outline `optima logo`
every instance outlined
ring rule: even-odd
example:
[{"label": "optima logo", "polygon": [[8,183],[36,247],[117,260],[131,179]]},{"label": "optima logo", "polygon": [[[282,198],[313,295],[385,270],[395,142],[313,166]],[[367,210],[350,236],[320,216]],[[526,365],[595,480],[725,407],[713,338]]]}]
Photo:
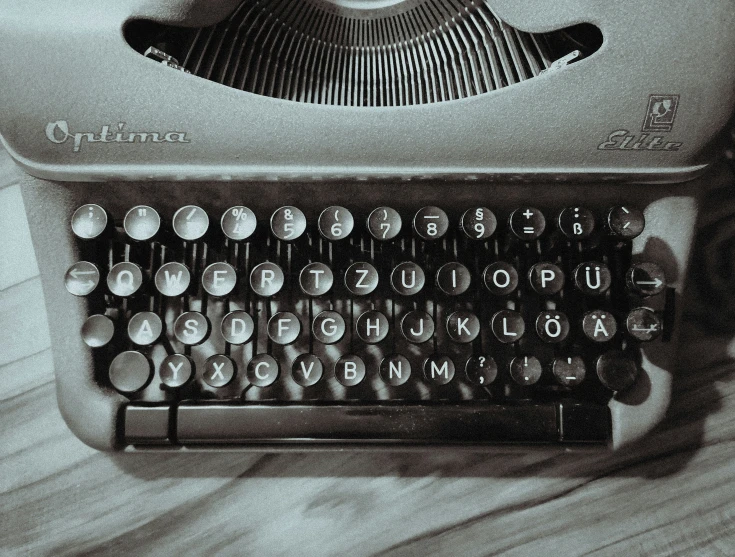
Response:
[{"label": "optima logo", "polygon": [[80,152],[83,143],[123,143],[127,144],[140,143],[191,143],[185,132],[173,131],[161,133],[157,132],[128,132],[125,128],[126,123],[120,122],[116,126],[104,125],[99,132],[76,132],[70,131],[68,122],[64,120],[48,123],[45,132],[47,139],[56,144],[63,144],[72,138],[73,142],[73,152]]}]

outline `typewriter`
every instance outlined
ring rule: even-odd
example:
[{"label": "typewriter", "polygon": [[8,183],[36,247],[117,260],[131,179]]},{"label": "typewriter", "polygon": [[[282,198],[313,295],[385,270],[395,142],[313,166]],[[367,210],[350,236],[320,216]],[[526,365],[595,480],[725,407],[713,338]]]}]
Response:
[{"label": "typewriter", "polygon": [[719,137],[735,107],[735,13],[729,0],[621,2],[562,0],[135,0],[57,2],[1,0],[0,131],[6,149],[27,173],[21,184],[46,296],[60,411],[79,439],[101,450],[202,450],[232,448],[266,450],[551,447],[619,447],[641,438],[665,416],[676,366],[677,331],[700,194],[731,177],[724,164],[715,164]]}]

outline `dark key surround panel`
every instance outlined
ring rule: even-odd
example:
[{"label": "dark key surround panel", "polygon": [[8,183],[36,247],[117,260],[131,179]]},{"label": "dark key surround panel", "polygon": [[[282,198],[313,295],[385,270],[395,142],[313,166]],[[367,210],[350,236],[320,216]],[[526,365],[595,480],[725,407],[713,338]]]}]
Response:
[{"label": "dark key surround panel", "polygon": [[291,204],[268,206],[269,199],[240,195],[208,202],[173,203],[158,193],[124,205],[118,200],[108,206],[96,196],[85,197],[68,219],[78,250],[78,259],[63,278],[69,294],[85,298],[89,314],[79,333],[93,352],[96,379],[102,388],[117,390],[127,401],[121,417],[121,443],[142,446],[341,444],[365,445],[490,444],[520,443],[605,444],[611,441],[612,427],[608,401],[634,384],[640,370],[642,345],[668,341],[674,325],[674,297],[660,263],[632,255],[632,241],[645,229],[645,200],[548,199],[530,196],[498,207],[492,197],[417,201],[342,199],[332,203],[295,196]]}]

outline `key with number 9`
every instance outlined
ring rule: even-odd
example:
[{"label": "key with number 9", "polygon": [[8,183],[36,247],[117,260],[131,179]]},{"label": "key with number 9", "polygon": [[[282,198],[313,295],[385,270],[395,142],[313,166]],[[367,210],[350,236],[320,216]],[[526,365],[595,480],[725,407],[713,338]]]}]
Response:
[{"label": "key with number 9", "polygon": [[460,225],[462,230],[467,237],[473,240],[485,240],[491,237],[495,231],[497,226],[497,219],[491,210],[485,207],[475,207],[465,211],[460,220]]}]

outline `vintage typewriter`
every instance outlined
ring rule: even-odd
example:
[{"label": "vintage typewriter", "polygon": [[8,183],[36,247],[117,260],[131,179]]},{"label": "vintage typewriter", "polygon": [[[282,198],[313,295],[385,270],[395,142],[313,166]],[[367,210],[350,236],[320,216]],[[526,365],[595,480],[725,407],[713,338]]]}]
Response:
[{"label": "vintage typewriter", "polygon": [[735,107],[735,13],[729,0],[622,2],[561,0],[129,0],[62,3],[1,1],[0,130],[6,148],[27,173],[22,187],[46,295],[60,410],[77,437],[98,449],[255,449],[496,447],[502,446],[617,447],[642,437],[663,418],[676,368],[677,328],[700,191],[730,178],[724,165],[714,165],[720,135]]}]

